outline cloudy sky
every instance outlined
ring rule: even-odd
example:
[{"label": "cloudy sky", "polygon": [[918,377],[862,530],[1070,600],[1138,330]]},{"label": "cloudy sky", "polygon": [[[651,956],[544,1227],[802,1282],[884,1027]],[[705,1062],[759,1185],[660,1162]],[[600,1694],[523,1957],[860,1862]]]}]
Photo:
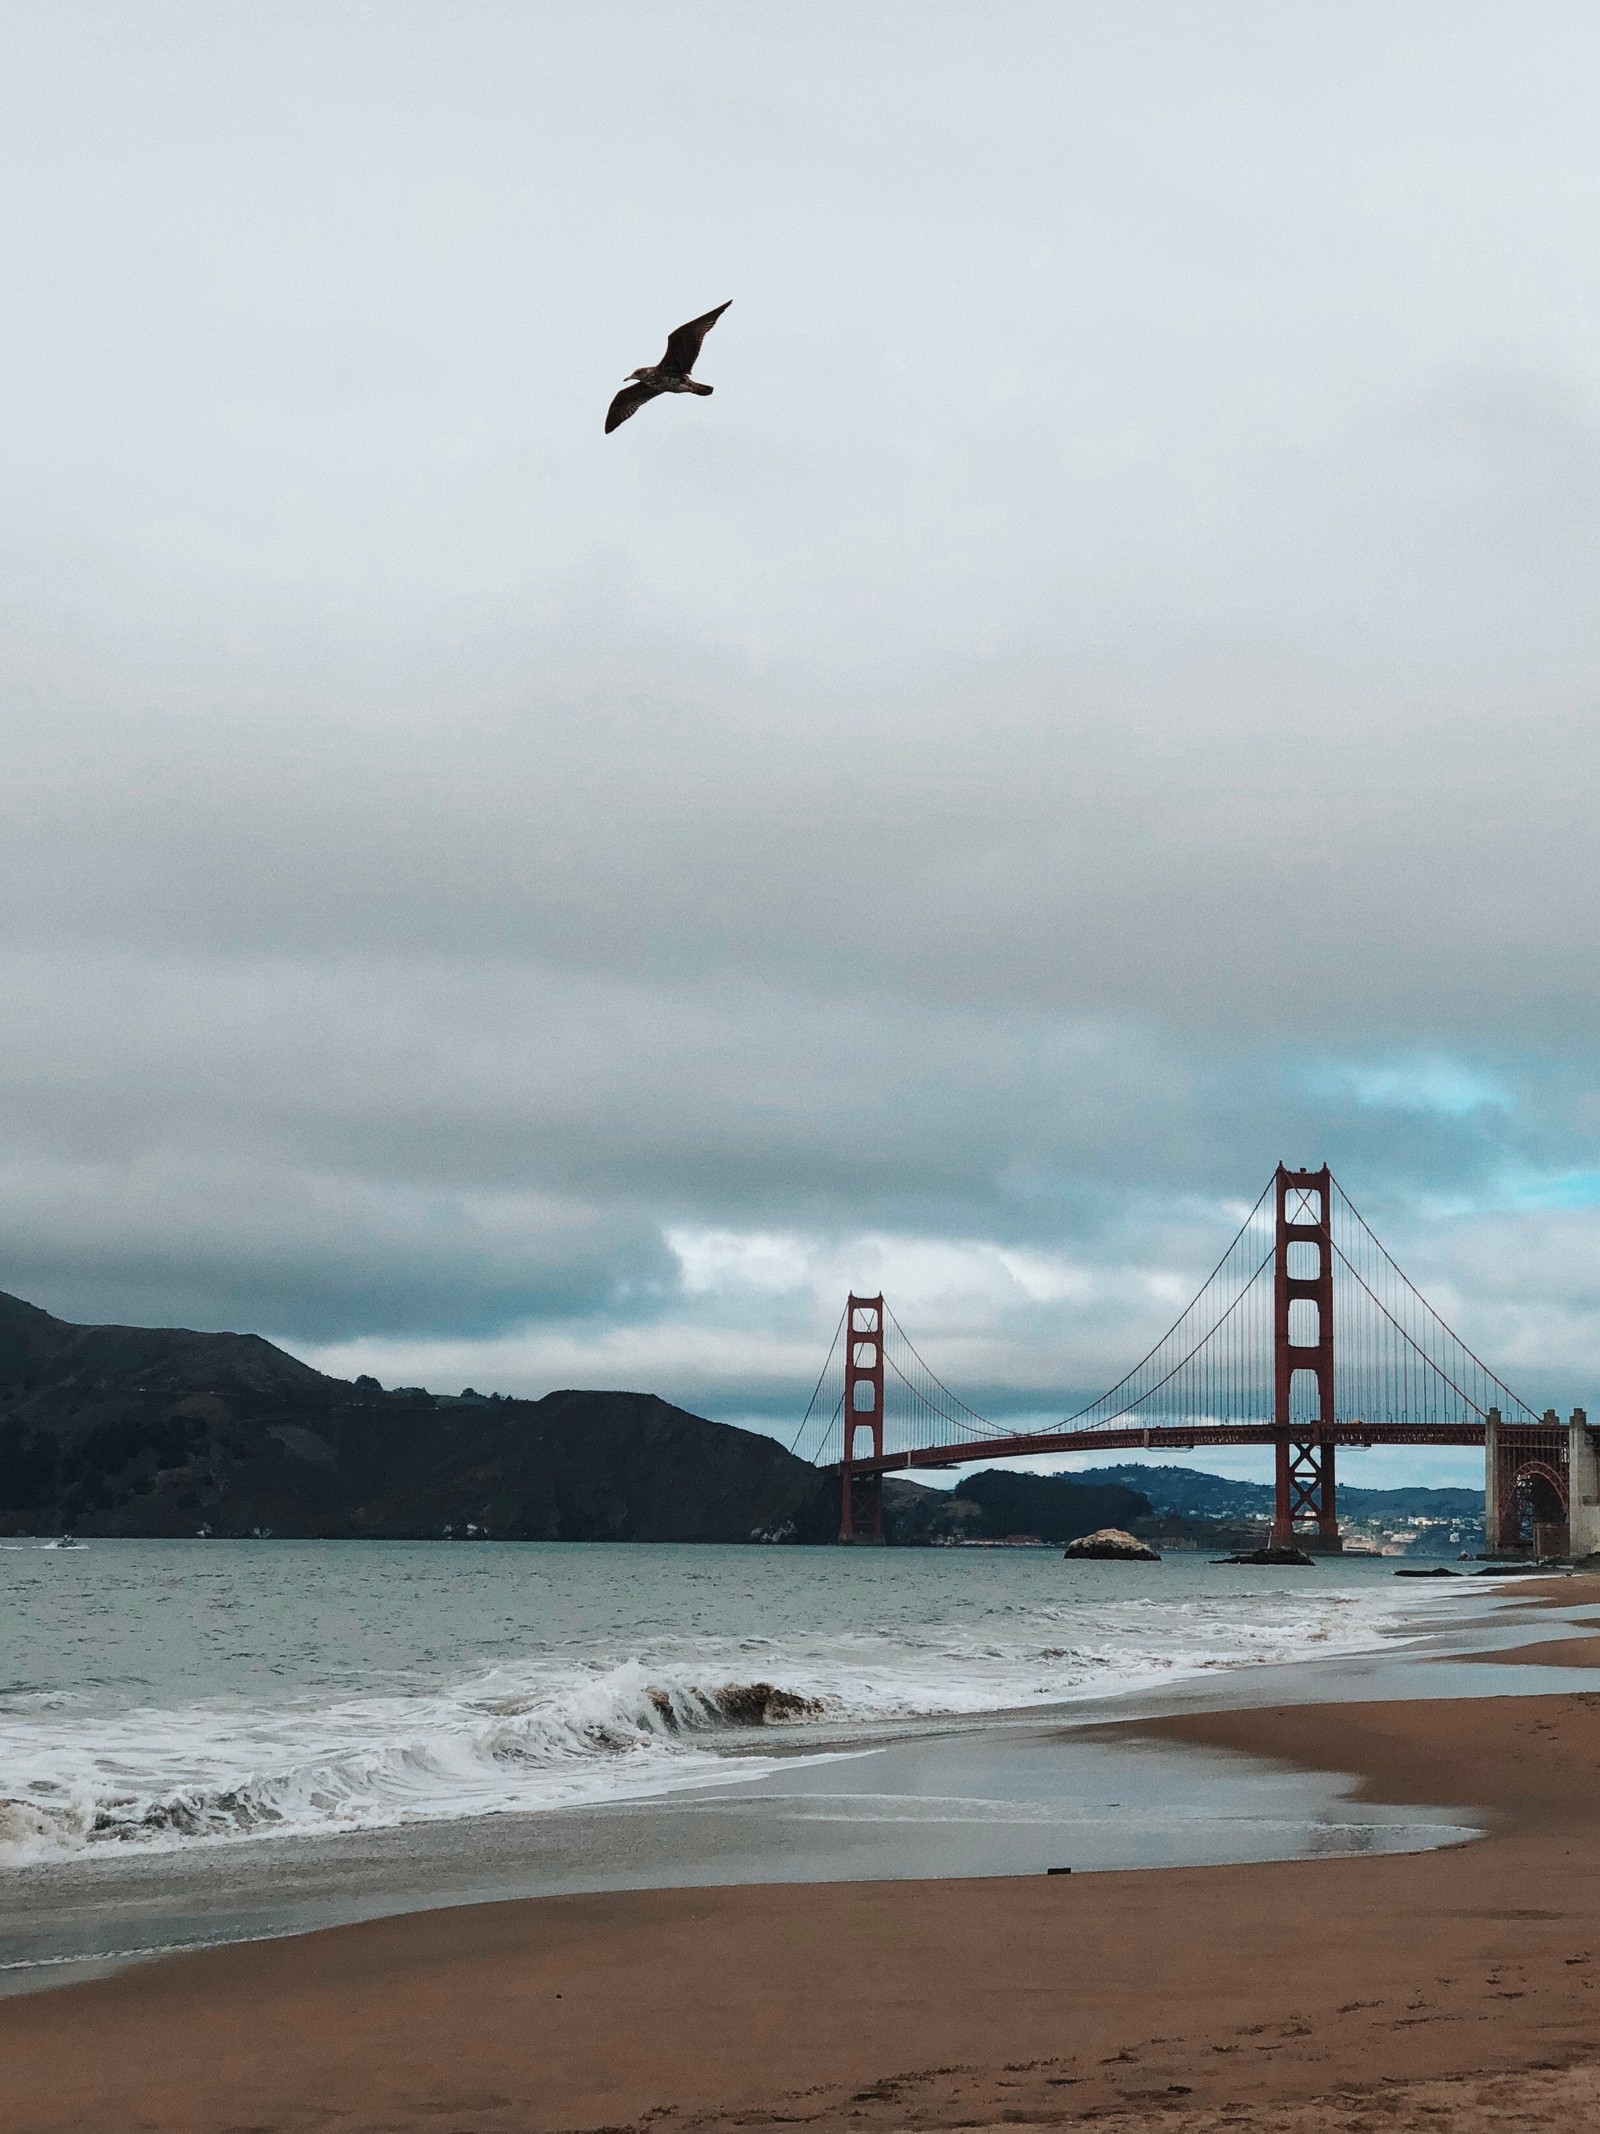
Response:
[{"label": "cloudy sky", "polygon": [[[884,1289],[931,1362],[987,1414],[1045,1418],[1097,1391],[1158,1336],[1281,1158],[1333,1168],[1425,1290],[1534,1405],[1600,1397],[1596,706],[1600,619],[1600,16],[1581,0],[1327,0],[880,0],[788,5],[511,0],[14,0],[0,9],[0,1285],[67,1316],[255,1328],[331,1369],[440,1386],[632,1385],[788,1432],[850,1286]],[[677,321],[732,297],[701,362],[715,399],[661,401],[605,439],[606,399]],[[1420,1454],[1380,1475],[1455,1474]]]}]

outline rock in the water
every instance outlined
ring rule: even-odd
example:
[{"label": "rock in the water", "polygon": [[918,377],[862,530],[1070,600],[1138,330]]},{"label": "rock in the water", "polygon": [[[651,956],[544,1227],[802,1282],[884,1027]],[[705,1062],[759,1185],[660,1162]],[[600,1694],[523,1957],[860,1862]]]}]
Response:
[{"label": "rock in the water", "polygon": [[1427,1568],[1403,1568],[1396,1571],[1395,1575],[1400,1578],[1417,1579],[1430,1579],[1453,1578],[1461,1575],[1447,1566],[1435,1566]]},{"label": "rock in the water", "polygon": [[1275,1546],[1269,1545],[1256,1550],[1213,1560],[1224,1565],[1311,1567],[1315,1559],[1297,1546]]},{"label": "rock in the water", "polygon": [[1126,1531],[1108,1526],[1069,1542],[1064,1551],[1064,1556],[1069,1559],[1160,1561],[1159,1553]]}]

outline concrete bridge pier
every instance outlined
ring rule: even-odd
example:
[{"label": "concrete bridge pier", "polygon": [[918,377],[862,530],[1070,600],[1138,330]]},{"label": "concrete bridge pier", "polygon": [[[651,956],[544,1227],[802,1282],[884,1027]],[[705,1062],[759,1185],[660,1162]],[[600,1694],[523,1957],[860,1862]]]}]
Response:
[{"label": "concrete bridge pier", "polygon": [[1488,1555],[1523,1556],[1530,1552],[1522,1537],[1525,1516],[1531,1512],[1533,1556],[1582,1556],[1600,1553],[1600,1456],[1584,1410],[1575,1408],[1564,1428],[1555,1410],[1547,1410],[1539,1424],[1506,1426],[1498,1408],[1490,1408],[1485,1419],[1485,1536]]},{"label": "concrete bridge pier", "polygon": [[1568,1477],[1568,1553],[1575,1558],[1600,1553],[1600,1457],[1583,1408],[1575,1408],[1569,1422]]}]

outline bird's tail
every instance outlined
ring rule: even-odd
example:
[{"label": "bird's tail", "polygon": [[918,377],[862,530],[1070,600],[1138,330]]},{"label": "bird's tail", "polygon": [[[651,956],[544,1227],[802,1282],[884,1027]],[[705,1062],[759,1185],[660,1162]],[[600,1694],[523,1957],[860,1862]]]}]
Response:
[{"label": "bird's tail", "polygon": [[714,389],[710,385],[691,380],[688,383],[688,388],[692,393],[703,396],[710,396]]}]

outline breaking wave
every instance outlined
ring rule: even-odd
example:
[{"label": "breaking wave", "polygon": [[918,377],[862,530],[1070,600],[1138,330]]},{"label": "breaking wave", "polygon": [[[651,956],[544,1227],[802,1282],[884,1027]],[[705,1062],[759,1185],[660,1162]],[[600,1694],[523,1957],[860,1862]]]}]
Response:
[{"label": "breaking wave", "polygon": [[760,1774],[772,1768],[771,1757],[730,1759],[710,1745],[720,1733],[781,1725],[822,1715],[821,1701],[765,1681],[714,1684],[648,1680],[638,1667],[623,1665],[561,1688],[508,1691],[492,1681],[451,1696],[354,1700],[339,1706],[248,1716],[197,1708],[164,1712],[134,1710],[98,1727],[94,1748],[69,1775],[36,1778],[0,1803],[0,1859],[12,1864],[106,1844],[157,1846],[294,1831],[352,1829],[637,1795]]}]

